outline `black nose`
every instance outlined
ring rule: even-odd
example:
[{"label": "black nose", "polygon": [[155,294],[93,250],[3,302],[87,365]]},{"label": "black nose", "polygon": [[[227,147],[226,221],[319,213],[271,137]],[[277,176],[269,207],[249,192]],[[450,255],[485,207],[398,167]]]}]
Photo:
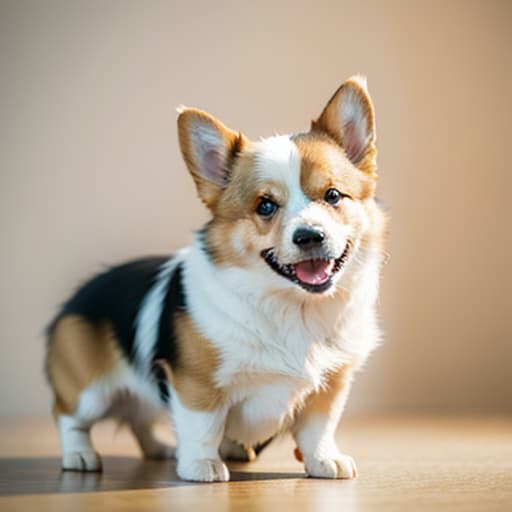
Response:
[{"label": "black nose", "polygon": [[321,245],[325,237],[323,231],[318,228],[314,227],[301,227],[297,228],[293,235],[293,243],[297,245],[303,249],[307,249],[312,248],[316,246]]}]

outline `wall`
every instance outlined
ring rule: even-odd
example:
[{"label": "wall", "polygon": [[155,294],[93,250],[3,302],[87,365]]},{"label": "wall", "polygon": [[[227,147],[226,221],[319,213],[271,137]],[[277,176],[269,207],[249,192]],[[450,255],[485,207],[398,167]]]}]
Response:
[{"label": "wall", "polygon": [[505,1],[402,1],[231,2],[213,2],[71,2],[3,1],[0,5],[0,319],[0,414],[36,414],[48,412],[48,392],[42,370],[44,340],[41,332],[58,305],[80,279],[107,264],[142,254],[167,252],[189,242],[191,234],[206,218],[178,152],[174,108],[181,104],[202,107],[252,137],[303,130],[341,82],[356,71],[367,74],[376,108],[381,176],[379,193],[392,214],[391,258],[385,270],[381,304],[385,341],[358,379],[348,408],[352,414],[385,411],[511,411],[510,364],[512,360],[510,294],[511,216],[507,206],[511,187],[509,153],[511,95],[512,3]]}]

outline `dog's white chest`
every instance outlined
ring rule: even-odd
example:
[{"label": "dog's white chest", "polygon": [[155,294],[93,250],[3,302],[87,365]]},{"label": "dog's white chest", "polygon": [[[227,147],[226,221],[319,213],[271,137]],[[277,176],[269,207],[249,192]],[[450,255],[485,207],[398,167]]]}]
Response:
[{"label": "dog's white chest", "polygon": [[235,403],[230,409],[226,423],[226,435],[231,439],[250,445],[264,441],[276,434],[291,417],[294,408],[310,388],[298,379],[290,378],[283,378],[276,382],[252,387],[239,388],[232,392],[232,398]]}]

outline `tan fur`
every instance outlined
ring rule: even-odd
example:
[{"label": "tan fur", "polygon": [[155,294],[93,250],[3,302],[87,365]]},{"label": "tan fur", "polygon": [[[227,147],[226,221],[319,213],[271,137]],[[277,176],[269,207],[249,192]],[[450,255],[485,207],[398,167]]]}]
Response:
[{"label": "tan fur", "polygon": [[178,341],[178,354],[177,359],[178,363],[172,372],[172,383],[185,407],[196,410],[213,410],[219,407],[224,399],[224,394],[222,390],[216,387],[214,380],[214,374],[218,366],[219,355],[210,342],[201,335],[191,318],[186,314],[177,314],[175,318],[175,330]]},{"label": "tan fur", "polygon": [[302,418],[304,418],[309,415],[328,415],[334,405],[334,403],[347,388],[351,383],[354,371],[353,365],[345,365],[329,373],[322,389],[308,396],[300,413]]},{"label": "tan fur", "polygon": [[[54,414],[59,417],[64,469],[96,472],[102,465],[90,441],[89,428],[106,410],[110,415],[128,416],[132,429],[147,457],[168,457],[177,454],[177,472],[182,479],[196,481],[228,481],[229,473],[218,454],[250,461],[257,456],[251,444],[282,429],[291,430],[297,444],[295,458],[304,462],[307,475],[326,478],[351,478],[356,475],[355,462],[338,450],[333,436],[350,389],[353,374],[380,336],[373,316],[379,258],[385,247],[386,217],[374,199],[377,176],[374,111],[364,83],[355,77],[342,84],[307,133],[255,143],[198,109],[181,110],[177,123],[181,150],[200,197],[213,214],[190,253],[183,251],[184,267],[161,267],[155,285],[141,302],[143,310],[136,318],[136,349],[145,360],[125,361],[136,373],[111,372],[124,357],[110,322],[93,325],[80,315],[63,316],[52,328],[46,365],[55,396]],[[158,374],[145,383],[140,381],[155,363],[163,370],[171,389],[171,401],[178,451],[162,445],[152,434],[151,428],[158,406],[147,391],[159,398],[155,384],[160,388],[163,408],[168,400]],[[260,275],[264,293],[258,298],[262,308],[255,307],[247,292],[247,305],[232,288],[259,287],[258,273],[267,263],[279,274],[304,289],[298,295],[296,287]],[[222,304],[212,305],[207,294],[201,302],[194,294],[224,286],[212,277],[204,252],[217,267],[232,267],[225,277],[227,286],[218,295],[227,294],[217,319],[211,312]],[[105,383],[139,397],[138,384],[142,407],[111,407],[117,395],[105,393],[104,385],[82,394],[96,379],[111,373],[112,379]],[[179,306],[169,314],[168,292],[175,293],[174,268],[184,269],[187,301],[189,311]],[[152,358],[161,353],[161,322],[173,322],[169,360]],[[345,340],[353,334],[352,309],[368,324],[345,348]],[[277,380],[275,396],[258,388],[273,383],[272,375],[287,376],[283,390]],[[359,257],[355,272],[347,275],[346,285],[334,275]],[[321,237],[298,239],[302,227],[322,228]],[[346,196],[334,205],[325,200],[326,191],[332,187]],[[101,407],[94,418],[85,418],[81,413],[96,400]],[[242,336],[255,337],[264,347],[240,346]],[[275,202],[275,210],[258,212],[258,205],[263,198]],[[239,384],[239,372],[250,372],[239,393],[232,389]],[[354,308],[345,309],[355,288]],[[275,346],[276,340],[265,340],[283,336],[282,349]],[[300,158],[300,191],[298,185],[297,151]],[[359,288],[368,281],[368,294]],[[271,177],[274,155],[277,171]],[[329,262],[310,261],[329,257]],[[315,274],[305,274],[310,265]],[[219,388],[216,377],[226,384]]]},{"label": "tan fur", "polygon": [[[205,233],[206,241],[215,265],[243,267],[252,265],[260,256],[261,250],[276,245],[281,236],[280,210],[270,219],[263,219],[254,212],[261,197],[269,197],[278,204],[286,204],[287,192],[282,184],[270,181],[261,183],[255,169],[254,153],[257,145],[252,143],[244,136],[228,128],[207,113],[193,109],[188,109],[179,116],[178,123],[180,143],[186,163],[197,185],[199,195],[214,215]],[[374,196],[376,184],[376,161],[374,113],[370,98],[362,84],[355,78],[345,82],[332,97],[309,133],[293,137],[301,158],[301,185],[308,198],[322,202],[327,188],[335,188],[357,201],[366,201]],[[229,179],[223,188],[215,186],[201,177],[193,147],[191,133],[193,123],[205,123],[219,134],[224,143],[226,155],[230,155],[232,166],[229,170]],[[339,105],[346,95],[356,96],[363,107],[371,137],[359,162],[351,162],[343,149],[342,127],[338,115]],[[344,207],[330,209],[337,222],[354,225],[355,219],[348,217]],[[234,161],[234,150],[237,157]]]},{"label": "tan fur", "polygon": [[[310,199],[319,201],[323,200],[326,190],[332,187],[349,196],[347,201],[354,200],[358,201],[362,204],[368,224],[367,232],[361,233],[361,246],[365,249],[370,249],[381,254],[385,252],[387,236],[387,217],[379,206],[373,201],[376,185],[376,175],[362,172],[351,163],[337,143],[319,133],[311,133],[299,136],[293,139],[301,156],[301,185],[305,193]],[[330,209],[331,215],[337,217],[337,221],[347,225],[352,225],[358,232],[361,228],[357,219],[350,216],[342,201],[340,205]]]},{"label": "tan fur", "polygon": [[372,250],[382,255],[384,262],[388,256],[387,250],[388,230],[389,217],[374,201],[367,201],[363,203],[366,214],[368,216],[370,228],[361,238],[361,247],[366,250]]},{"label": "tan fur", "polygon": [[228,128],[222,123],[210,115],[198,109],[186,109],[179,114],[178,121],[178,132],[180,147],[185,161],[188,167],[196,184],[199,196],[206,206],[211,209],[215,208],[216,203],[222,190],[218,185],[206,179],[201,175],[200,168],[201,162],[192,142],[190,135],[193,130],[193,125],[199,120],[204,123],[217,133],[218,133],[224,143],[224,165],[229,168],[230,160],[246,145],[247,141],[243,134],[234,131]]},{"label": "tan fur", "polygon": [[[309,395],[306,399],[300,410],[296,413],[298,416],[298,424],[303,423],[307,423],[309,418],[323,416],[327,422],[330,415],[335,414],[337,409],[338,417],[341,412],[348,395],[352,381],[355,368],[354,364],[345,365],[329,373],[322,389]],[[300,449],[297,446],[294,450],[294,455],[297,461],[304,462],[304,457]]]},{"label": "tan fur", "polygon": [[371,135],[369,142],[364,152],[357,162],[354,162],[360,170],[372,176],[376,175],[376,161],[377,151],[375,143],[376,139],[375,132],[375,115],[373,106],[365,86],[355,76],[343,83],[331,98],[317,120],[312,122],[312,131],[317,132],[326,133],[342,147],[344,143],[343,138],[343,127],[340,123],[339,111],[339,107],[342,101],[349,95],[358,99],[363,109],[367,124],[368,130]]},{"label": "tan fur", "polygon": [[279,226],[279,212],[270,220],[261,218],[256,212],[257,206],[262,197],[271,198],[279,204],[285,204],[287,197],[287,191],[282,183],[270,180],[262,183],[254,171],[255,164],[250,144],[248,149],[241,155],[233,169],[230,180],[215,206],[215,216],[209,225],[207,236],[207,242],[212,252],[212,259],[218,266],[233,266],[244,267],[254,263],[253,258],[260,258],[259,252],[264,248],[272,245],[276,226]]},{"label": "tan fur", "polygon": [[364,200],[374,196],[375,184],[375,178],[358,170],[346,156],[340,146],[330,139],[320,134],[309,134],[293,138],[301,156],[301,186],[308,197],[313,200],[322,200],[327,189],[334,188],[356,200]]},{"label": "tan fur", "polygon": [[114,336],[112,327],[107,321],[99,327],[93,326],[80,316],[70,315],[60,319],[54,328],[47,355],[47,369],[55,396],[54,415],[71,414],[76,410],[80,394],[95,378],[107,374],[122,356],[119,345]]}]

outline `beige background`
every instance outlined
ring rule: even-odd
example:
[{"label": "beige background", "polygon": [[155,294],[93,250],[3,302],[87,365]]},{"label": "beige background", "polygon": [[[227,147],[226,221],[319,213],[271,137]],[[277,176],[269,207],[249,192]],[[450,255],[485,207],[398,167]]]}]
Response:
[{"label": "beige background", "polygon": [[510,168],[512,5],[509,1],[395,1],[351,2],[316,0],[312,2],[116,2],[0,1],[0,415],[46,413],[49,396],[42,370],[44,340],[41,332],[60,302],[83,277],[110,263],[143,254],[167,252],[189,242],[191,233],[206,217],[179,155],[176,140],[175,107],[182,103],[207,109],[232,126],[254,137],[305,129],[343,79],[358,71],[367,74],[377,113],[381,178],[379,194],[388,205],[393,219],[390,246],[392,256],[384,275],[381,310],[387,338],[357,382],[348,408],[352,414],[385,411],[512,411],[510,372],[512,357]]}]

